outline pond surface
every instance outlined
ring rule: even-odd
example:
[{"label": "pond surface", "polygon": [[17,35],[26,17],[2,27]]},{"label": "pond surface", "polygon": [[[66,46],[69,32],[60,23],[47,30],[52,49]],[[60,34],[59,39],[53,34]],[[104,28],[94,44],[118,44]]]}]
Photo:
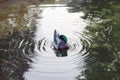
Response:
[{"label": "pond surface", "polygon": [[[19,5],[16,7],[12,6],[10,9],[7,5],[4,10],[7,10],[2,13],[0,18],[1,22],[1,26],[5,26],[1,28],[1,33],[0,35],[1,41],[0,45],[3,47],[0,50],[2,54],[1,57],[1,74],[0,79],[13,80],[17,80],[15,79],[22,80],[40,80],[38,79],[45,80],[72,80],[76,80],[78,75],[79,77],[83,79],[82,72],[84,69],[84,58],[80,52],[82,48],[80,38],[86,25],[86,22],[80,17],[84,16],[84,13],[80,11],[78,12],[71,12],[73,8],[65,6],[67,5],[62,2],[66,2],[67,1],[59,2],[58,0],[54,3],[50,4],[32,5],[26,6],[25,4]],[[65,52],[61,52],[54,50],[53,45],[53,36],[54,30],[56,30],[61,34],[63,34],[67,36],[68,40],[69,50]],[[62,4],[58,4],[58,3],[63,3]],[[16,4],[18,4],[17,1]],[[3,11],[3,9],[0,10]]]},{"label": "pond surface", "polygon": [[[119,12],[117,16],[111,20],[106,21],[98,25],[95,25],[94,19],[90,22],[91,15],[86,15],[80,10],[83,8],[79,8],[78,9],[78,4],[71,3],[70,1],[69,6],[72,4],[77,5],[77,7],[69,7],[65,5],[70,0],[23,0],[9,0],[0,4],[0,80],[120,80],[120,37],[119,35],[120,31],[119,24],[120,26],[119,19]],[[67,51],[58,51],[54,49],[53,44],[53,38],[54,30],[57,30],[61,34],[67,35],[69,48]],[[87,10],[88,8],[83,7]],[[88,19],[84,20],[88,17]]]},{"label": "pond surface", "polygon": [[[84,14],[83,12],[79,12],[71,13],[68,11],[72,8],[66,7],[64,6],[66,5],[58,4],[60,5],[55,4],[52,5],[40,5],[39,7],[35,7],[33,8],[39,10],[42,12],[37,14],[36,25],[36,30],[34,38],[35,43],[35,53],[37,56],[33,58],[33,62],[31,65],[32,69],[31,67],[24,75],[27,80],[40,80],[38,79],[47,80],[75,80],[76,77],[84,70],[83,65],[84,67],[84,62],[82,54],[78,53],[80,52],[82,48],[80,40],[80,37],[83,31],[85,26],[86,26],[86,22],[80,17],[84,16]],[[53,48],[53,34],[54,30],[56,30],[61,34],[63,34],[67,36],[68,38],[69,49],[67,52],[67,56],[64,57],[64,56],[58,54],[64,54],[61,52],[59,53],[58,51],[57,54]],[[85,77],[81,75],[81,79]],[[81,63],[80,65],[77,63]]]}]

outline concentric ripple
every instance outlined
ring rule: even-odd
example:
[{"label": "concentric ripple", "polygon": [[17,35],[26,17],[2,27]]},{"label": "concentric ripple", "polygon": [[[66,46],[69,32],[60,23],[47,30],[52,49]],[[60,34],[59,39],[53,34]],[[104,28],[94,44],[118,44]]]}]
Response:
[{"label": "concentric ripple", "polygon": [[[84,61],[82,55],[80,52],[82,48],[80,40],[80,37],[81,35],[74,32],[79,32],[79,30],[83,31],[82,30],[85,25],[82,19],[80,19],[81,13],[69,13],[67,7],[46,7],[47,8],[42,8],[42,13],[38,15],[43,18],[42,19],[38,19],[36,20],[37,24],[36,25],[37,27],[35,35],[35,54],[37,54],[37,56],[33,58],[33,63],[31,64],[32,68],[30,68],[28,72],[26,72],[24,76],[25,76],[26,80],[75,80],[75,78],[79,75],[81,75],[83,70],[84,70],[83,65],[84,67]],[[62,54],[64,53],[60,51],[56,52],[53,47],[53,39],[50,38],[53,38],[54,31],[55,29],[61,34],[67,35],[69,48],[66,53],[65,51],[66,56],[59,56],[56,54]],[[82,26],[80,29],[79,26]],[[80,64],[80,65],[77,64],[81,63]]]},{"label": "concentric ripple", "polygon": [[47,53],[49,53],[52,49],[52,42],[51,42],[47,39],[45,38],[40,41],[38,47],[39,45],[39,51],[40,49],[41,53],[45,51]]},{"label": "concentric ripple", "polygon": [[77,41],[73,39],[69,39],[69,43],[68,41],[69,47],[69,52],[72,53],[76,53],[80,52],[81,48],[81,44],[79,39],[77,39]]},{"label": "concentric ripple", "polygon": [[[52,80],[56,80],[57,77],[57,80],[65,79],[68,80],[72,80],[76,77],[75,76],[79,75],[80,71],[82,71],[83,66],[84,62],[83,64],[83,59],[79,57],[82,57],[79,53],[81,49],[81,48],[80,44],[81,45],[79,41],[74,39],[68,38],[69,50],[67,52],[68,56],[64,57],[57,57],[55,54],[53,47],[53,42],[46,38],[42,38],[44,39],[39,40],[36,45],[35,51],[37,52],[37,56],[33,59],[34,64],[33,62],[32,67],[26,74],[26,78],[28,78],[28,80],[32,80],[34,78],[37,80],[39,80],[40,77],[42,80],[48,80],[50,78]],[[79,61],[81,61],[81,66],[78,66]],[[82,69],[80,70],[78,70],[78,67]],[[62,79],[59,79],[60,78]]]},{"label": "concentric ripple", "polygon": [[[35,51],[41,54],[42,55],[43,54],[47,54],[54,53],[53,41],[50,40],[46,38],[42,38],[44,39],[39,40],[36,45]],[[68,52],[68,56],[71,55],[73,55],[79,53],[81,50],[81,46],[82,48],[79,37],[78,35],[77,39],[72,38],[68,38],[68,44],[69,48],[67,52]]]}]

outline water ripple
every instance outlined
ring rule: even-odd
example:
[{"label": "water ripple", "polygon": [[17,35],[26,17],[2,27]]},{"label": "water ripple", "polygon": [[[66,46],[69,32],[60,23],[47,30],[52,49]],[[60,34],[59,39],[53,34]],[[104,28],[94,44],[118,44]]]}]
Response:
[{"label": "water ripple", "polygon": [[[35,51],[41,54],[41,55],[44,54],[49,54],[54,53],[53,41],[50,40],[46,38],[44,38],[40,40],[36,43],[36,46]],[[78,54],[81,50],[82,48],[79,36],[76,41],[76,39],[68,38],[68,44],[69,48],[67,52],[68,52],[68,56],[71,55],[72,56]]]},{"label": "water ripple", "polygon": [[[80,13],[74,13],[76,14],[70,13],[68,12],[68,8],[64,7],[55,7],[54,9],[50,7],[46,8],[44,8],[41,14],[42,18],[43,19],[37,19],[37,27],[35,35],[35,48],[34,50],[37,55],[33,60],[32,67],[33,68],[30,68],[28,72],[25,73],[25,76],[26,80],[33,80],[33,79],[37,80],[41,79],[42,80],[74,80],[76,79],[74,78],[83,73],[81,73],[83,69],[84,61],[82,57],[82,53],[81,55],[80,52],[82,49],[82,47],[80,37],[81,35],[77,33],[75,33],[80,31],[78,30],[82,31],[82,30],[85,25],[84,26],[81,18],[80,20]],[[68,39],[68,41],[69,49],[65,52],[54,50],[53,43],[53,39],[50,38],[53,38],[54,31],[55,29],[60,33],[66,35]],[[62,54],[68,54],[63,56]],[[80,65],[78,65],[79,63],[80,61]],[[80,26],[81,26],[83,27],[79,27]],[[73,31],[77,31],[75,32]],[[66,31],[67,30],[69,31]],[[61,55],[58,55],[59,54]]]}]

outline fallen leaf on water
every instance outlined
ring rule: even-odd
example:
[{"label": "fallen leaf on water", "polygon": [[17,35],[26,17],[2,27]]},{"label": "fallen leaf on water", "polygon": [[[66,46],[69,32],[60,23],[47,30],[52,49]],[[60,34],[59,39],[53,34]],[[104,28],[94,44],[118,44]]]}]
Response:
[{"label": "fallen leaf on water", "polygon": [[6,64],[10,64],[10,62],[6,60],[4,60],[2,61]]}]

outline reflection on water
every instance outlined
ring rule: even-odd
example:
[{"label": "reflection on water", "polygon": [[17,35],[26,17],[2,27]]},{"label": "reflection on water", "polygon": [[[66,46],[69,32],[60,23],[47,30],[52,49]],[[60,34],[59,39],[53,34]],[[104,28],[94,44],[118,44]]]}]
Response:
[{"label": "reflection on water", "polygon": [[[92,2],[89,6],[88,4],[89,10],[88,10],[87,6],[86,9],[88,12],[85,18],[90,19],[92,25],[86,27],[84,38],[85,39],[82,39],[84,49],[86,50],[84,54],[85,56],[86,54],[85,61],[86,65],[85,68],[86,68],[84,72],[85,76],[87,80],[120,80],[120,35],[119,37],[120,29],[120,9],[120,5],[119,1],[108,1],[104,0],[102,1],[96,0],[92,0]],[[109,9],[108,6],[108,4],[109,5]],[[107,12],[108,10],[109,12],[109,13]],[[109,4],[110,3],[111,3],[113,4]],[[113,11],[113,9],[114,6],[114,9]],[[114,12],[116,13],[115,15]]]},{"label": "reflection on water", "polygon": [[[120,32],[120,27],[117,25],[120,25],[120,23],[118,22],[120,18],[119,19],[120,15],[118,12],[118,15],[115,15],[115,18],[112,19],[107,21],[103,21],[103,22],[96,25],[91,25],[86,27],[85,35],[83,36],[85,36],[83,40],[82,40],[84,48],[87,51],[83,54],[86,55],[85,59],[86,65],[86,69],[84,73],[87,79],[88,80],[120,80],[120,71],[119,73],[120,69],[120,38],[119,34]],[[117,24],[114,24],[115,23]]]},{"label": "reflection on water", "polygon": [[[82,55],[78,53],[80,52],[82,47],[81,45],[80,38],[78,37],[82,36],[79,34],[82,33],[83,30],[86,25],[86,24],[82,18],[79,17],[83,16],[83,12],[69,13],[69,7],[65,7],[64,5],[43,5],[35,8],[34,6],[34,10],[36,9],[40,11],[41,11],[41,13],[37,13],[37,17],[38,17],[36,20],[37,24],[36,25],[36,30],[34,39],[35,41],[35,54],[37,54],[38,55],[34,58],[33,59],[33,63],[31,64],[31,68],[25,73],[24,77],[28,80],[40,80],[38,79],[45,80],[75,80],[78,75],[82,76],[81,78],[85,78],[81,74],[81,72],[85,69],[83,68],[84,62]],[[54,50],[53,43],[53,34],[55,29],[61,34],[65,34],[68,38],[69,50],[67,51],[60,51]],[[82,64],[78,65],[79,61]],[[81,33],[78,33],[79,32]]]},{"label": "reflection on water", "polygon": [[64,57],[68,56],[67,50],[62,51],[54,50],[55,53],[57,57]]},{"label": "reflection on water", "polygon": [[[83,68],[84,62],[82,55],[80,54],[79,53],[82,47],[81,45],[80,38],[79,38],[86,24],[83,19],[79,18],[85,14],[81,13],[83,12],[69,13],[69,8],[64,5],[46,5],[40,5],[34,6],[36,5],[27,6],[23,4],[20,5],[16,7],[5,7],[4,9],[0,9],[1,12],[4,12],[0,14],[0,80],[40,80],[38,79],[47,80],[49,79],[54,80],[59,80],[63,79],[68,80],[74,80],[78,75],[82,76],[81,72],[85,69]],[[54,50],[53,45],[53,33],[54,29],[58,30],[61,34],[63,34],[67,35],[68,39],[69,49],[70,50],[62,52],[60,51]],[[55,3],[62,3],[60,0],[56,0]],[[78,65],[79,61],[82,64]],[[65,1],[66,2],[68,0],[64,0],[63,2]],[[84,78],[84,75],[83,77],[80,78]],[[51,0],[52,3],[53,0]],[[81,33],[76,33],[79,32]]]},{"label": "reflection on water", "polygon": [[25,37],[25,38],[19,34],[15,32],[13,34],[9,35],[4,38],[0,39],[0,47],[1,45],[0,52],[0,79],[3,80],[8,80],[12,79],[13,80],[17,80],[15,79],[21,80],[23,79],[23,75],[24,71],[26,71],[29,66],[27,62],[31,62],[30,57],[31,55],[32,57],[33,52],[34,44],[33,40],[31,38],[33,33],[24,32],[26,33],[24,33]]},{"label": "reflection on water", "polygon": [[6,7],[4,8],[0,8],[1,11],[0,16],[0,80],[24,80],[24,79],[23,75],[26,70],[30,67],[28,62],[32,62],[32,60],[30,58],[34,56],[33,54],[34,52],[34,42],[32,38],[34,35],[34,18],[29,16],[29,14],[27,12],[27,7],[23,5],[19,6],[21,7],[15,7],[11,8]]},{"label": "reflection on water", "polygon": [[[120,39],[119,35],[120,31],[119,24],[120,26],[119,20],[120,15],[119,14],[114,17],[118,17],[117,18],[113,18],[113,20],[106,21],[105,23],[100,23],[99,25],[89,26],[86,27],[86,21],[80,18],[84,16],[84,13],[79,11],[81,9],[77,8],[72,8],[68,7],[67,8],[65,4],[54,4],[57,3],[61,3],[66,2],[69,0],[40,0],[41,2],[42,1],[43,5],[39,5],[39,3],[36,3],[34,1],[38,2],[40,1],[38,0],[34,0],[32,3],[37,5],[26,6],[26,4],[20,4],[20,5],[16,7],[6,7],[2,9],[1,6],[4,4],[0,4],[0,76],[0,80],[119,80],[120,78]],[[54,50],[53,43],[53,34],[55,29],[61,34],[65,34],[68,38],[69,50],[65,51],[60,51]],[[8,0],[13,2],[16,0]],[[19,3],[15,2],[15,6]],[[8,2],[3,3],[6,4],[10,2]],[[49,2],[50,4],[45,4]],[[20,0],[21,3],[22,0]],[[85,31],[84,33],[82,32]]]}]

